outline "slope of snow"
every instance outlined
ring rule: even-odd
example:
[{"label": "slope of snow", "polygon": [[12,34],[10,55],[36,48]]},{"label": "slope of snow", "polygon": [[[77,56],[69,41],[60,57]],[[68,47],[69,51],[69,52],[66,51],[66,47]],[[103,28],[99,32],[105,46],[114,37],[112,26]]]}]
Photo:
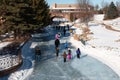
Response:
[{"label": "slope of snow", "polygon": [[120,30],[120,17],[112,20],[105,20],[104,23],[111,26],[115,29]]},{"label": "slope of snow", "polygon": [[94,21],[103,21],[104,17],[104,14],[98,14],[94,15]]},{"label": "slope of snow", "polygon": [[83,53],[84,52],[86,54],[91,56],[97,59],[107,65],[112,69],[120,76],[120,64],[119,66],[120,62],[120,57],[119,56],[115,56],[114,54],[114,56],[109,54],[106,54],[104,51],[106,50],[101,51],[96,49],[97,48],[92,48],[92,47],[88,45],[84,46],[80,41],[77,41],[72,38],[71,37],[70,41],[74,47],[75,46],[77,49],[79,47]]},{"label": "slope of snow", "polygon": [[120,30],[120,25],[119,27],[120,23],[120,17],[115,19],[109,20],[103,20],[104,18],[104,14],[97,14],[95,15],[94,16],[94,21],[99,23],[103,23],[110,26],[115,29]]},{"label": "slope of snow", "polygon": [[[95,27],[90,26],[90,29],[92,33],[93,31],[93,35],[90,35],[92,38],[93,39],[87,42],[91,44],[91,45],[98,46],[104,46],[102,45],[107,46],[116,47],[117,48],[118,47],[119,49],[120,45],[117,44],[120,43],[115,41],[118,40],[120,38],[119,34],[120,34],[119,32],[116,32],[105,29],[102,25],[97,25],[99,26],[93,26]],[[98,32],[98,30],[99,30],[99,31]]]},{"label": "slope of snow", "polygon": [[[120,40],[119,42],[120,38],[120,32],[117,32],[106,29],[104,25],[98,24],[104,22],[105,24],[110,25],[114,28],[117,26],[119,26],[120,20],[120,18],[115,19],[113,20],[105,21],[101,20],[103,19],[103,15],[95,15],[94,18],[94,22],[90,22],[89,25],[89,27],[91,31],[92,32],[94,33],[88,36],[89,38],[90,36],[91,40],[86,42],[86,46],[83,46],[80,41],[76,41],[72,38],[70,39],[72,40],[70,40],[73,45],[77,48],[78,47],[80,47],[82,51],[83,51],[87,54],[93,57],[94,57],[99,60],[108,65],[112,69],[120,76]],[[79,35],[79,32],[78,33]]]},{"label": "slope of snow", "polygon": [[[88,44],[95,47],[101,51],[105,51],[103,52],[111,54],[113,55],[117,55],[120,56],[120,43],[119,45],[120,41],[119,43],[120,37],[120,32],[117,32],[105,29],[105,26],[99,24],[95,26],[91,25],[89,25],[89,27],[91,31],[92,33],[93,31],[93,35],[90,35],[91,39],[92,38],[89,42],[88,40]],[[120,23],[120,18],[116,18],[118,19],[111,20],[103,21],[105,24],[110,25],[109,23],[114,24],[116,23],[114,22],[119,23]],[[96,19],[101,20],[102,16],[100,15],[95,15],[95,19],[98,18]],[[117,26],[119,26],[119,24],[116,24],[116,26],[111,26],[114,28]],[[93,24],[98,24],[96,22]]]}]

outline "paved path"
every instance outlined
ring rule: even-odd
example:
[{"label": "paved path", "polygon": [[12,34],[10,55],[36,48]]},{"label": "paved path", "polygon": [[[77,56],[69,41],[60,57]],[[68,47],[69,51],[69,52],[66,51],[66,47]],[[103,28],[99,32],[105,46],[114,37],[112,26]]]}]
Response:
[{"label": "paved path", "polygon": [[[47,30],[50,32],[45,37],[43,36],[40,42],[35,40],[32,42],[37,42],[43,51],[42,50],[42,55],[40,59],[35,62],[35,67],[33,72],[31,76],[26,79],[29,80],[120,80],[120,79],[109,67],[95,59],[89,56],[82,52],[82,54],[81,59],[77,59],[75,56],[75,50],[74,46],[70,46],[72,50],[72,55],[74,56],[72,60],[68,62],[68,60],[65,64],[63,61],[63,58],[60,56],[57,58],[55,57],[54,42],[54,36],[56,32],[57,31],[51,30],[53,31]],[[60,54],[61,55],[62,54],[64,50],[63,46],[65,41],[68,40],[69,42],[69,33],[67,33],[67,35],[65,37],[61,37],[60,39],[61,41]]]}]

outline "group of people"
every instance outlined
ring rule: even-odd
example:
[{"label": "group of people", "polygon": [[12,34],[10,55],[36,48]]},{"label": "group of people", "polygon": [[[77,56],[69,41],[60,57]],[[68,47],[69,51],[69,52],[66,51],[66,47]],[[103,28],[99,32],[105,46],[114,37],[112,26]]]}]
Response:
[{"label": "group of people", "polygon": [[72,58],[72,56],[70,48],[68,48],[68,55],[65,50],[62,55],[64,59],[64,62],[66,62],[67,58],[69,62]]},{"label": "group of people", "polygon": [[58,30],[62,31],[64,36],[66,35],[67,29],[69,31],[70,30],[70,26],[68,25],[64,26],[55,26],[55,29]]},{"label": "group of people", "polygon": [[[62,55],[63,57],[64,62],[66,62],[68,60],[69,62],[72,58],[72,52],[69,46],[67,40],[64,45],[65,50]],[[59,37],[60,39],[60,34],[56,34],[55,37],[55,45],[56,53],[56,57],[60,56],[59,55],[59,48],[60,42]],[[77,58],[80,58],[81,52],[79,47],[76,51]],[[66,52],[66,50],[67,50],[67,51]]]}]

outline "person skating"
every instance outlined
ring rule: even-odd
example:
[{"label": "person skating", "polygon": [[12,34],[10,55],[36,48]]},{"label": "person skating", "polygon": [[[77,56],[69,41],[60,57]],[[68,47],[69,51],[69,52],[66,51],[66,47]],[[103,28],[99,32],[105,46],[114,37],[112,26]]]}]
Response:
[{"label": "person skating", "polygon": [[68,55],[67,56],[69,62],[72,57],[71,52],[71,51],[72,50],[68,49]]},{"label": "person skating", "polygon": [[65,51],[64,51],[63,55],[62,55],[64,59],[64,62],[66,62],[67,55]]},{"label": "person skating", "polygon": [[68,42],[66,41],[64,45],[65,49],[68,49]]},{"label": "person skating", "polygon": [[64,26],[63,33],[64,31],[64,37],[66,33],[66,30]]},{"label": "person skating", "polygon": [[59,41],[60,35],[60,33],[59,33],[55,35],[55,48],[57,48],[60,44],[60,39]]},{"label": "person skating", "polygon": [[55,48],[59,47],[60,43],[59,39],[56,39],[55,42]]},{"label": "person skating", "polygon": [[76,50],[77,56],[77,58],[80,58],[81,52],[79,48]]},{"label": "person skating", "polygon": [[55,41],[55,45],[56,55],[58,58],[59,54],[59,47],[60,43],[59,39],[56,39]]},{"label": "person skating", "polygon": [[39,47],[37,45],[35,48],[35,58],[36,60],[40,60],[41,55],[41,51]]}]

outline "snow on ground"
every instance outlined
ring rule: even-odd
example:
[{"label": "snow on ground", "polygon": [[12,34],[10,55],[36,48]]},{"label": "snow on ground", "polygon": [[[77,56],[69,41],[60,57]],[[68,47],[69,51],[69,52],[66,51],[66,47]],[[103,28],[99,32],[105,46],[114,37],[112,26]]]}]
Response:
[{"label": "snow on ground", "polygon": [[83,53],[82,54],[91,56],[102,62],[107,65],[114,71],[118,74],[119,77],[120,75],[120,64],[119,66],[120,62],[120,57],[116,56],[111,56],[113,55],[106,54],[102,51],[100,51],[95,48],[93,48],[88,45],[85,46],[79,41],[74,40],[72,36],[70,40],[70,41],[74,47],[75,46],[77,49],[79,47]]},{"label": "snow on ground", "polygon": [[[105,52],[111,54],[109,53],[120,56],[120,43],[119,45],[120,41],[119,43],[120,37],[120,32],[117,32],[105,29],[106,28],[102,25],[98,25],[100,24],[94,26],[90,25],[89,27],[91,31],[92,33],[93,31],[93,35],[89,35],[93,38],[89,41],[88,40],[88,44],[92,45],[93,46],[94,46],[100,50],[104,51],[104,50],[107,50],[109,52],[106,52],[106,51]],[[115,24],[114,21],[116,21],[116,23],[120,23],[120,18],[118,18],[114,20],[109,20],[109,22],[107,21],[103,21],[103,22]],[[103,16],[101,15],[97,15],[99,16],[95,15],[95,19],[101,20]],[[113,28],[117,26],[119,26],[119,24],[115,26],[112,26]]]},{"label": "snow on ground", "polygon": [[120,17],[115,19],[109,20],[103,20],[104,18],[104,14],[98,14],[94,15],[94,21],[99,23],[103,23],[110,26],[114,29],[120,30]]},{"label": "snow on ground", "polygon": [[6,46],[12,42],[1,42],[0,45],[0,49]]},{"label": "snow on ground", "polygon": [[104,17],[104,15],[102,14],[98,14],[100,15],[97,14],[95,15],[94,16],[94,21],[103,21]]},{"label": "snow on ground", "polygon": [[31,76],[29,75],[33,72],[35,63],[34,58],[33,60],[34,54],[30,54],[33,53],[33,47],[34,49],[36,45],[37,47],[37,43],[32,43],[31,39],[30,41],[27,42],[27,44],[23,46],[22,51],[23,64],[22,65],[18,70],[10,74],[9,78],[7,79],[10,80],[24,80],[27,78],[25,77]]},{"label": "snow on ground", "polygon": [[109,55],[111,53],[113,53],[120,56],[120,50],[119,52],[120,48],[120,45],[119,44],[120,42],[119,42],[116,41],[120,39],[120,35],[119,37],[120,33],[118,32],[116,32],[105,29],[102,25],[97,25],[99,26],[93,26],[95,27],[90,26],[91,33],[92,31],[93,33],[94,34],[89,36],[92,38],[89,42],[88,40],[88,44],[97,48],[101,50],[105,50],[109,51]]},{"label": "snow on ground", "polygon": [[111,26],[115,29],[120,30],[120,17],[112,20],[105,20],[104,23]]},{"label": "snow on ground", "polygon": [[[120,32],[117,32],[106,29],[105,26],[102,25],[98,23],[100,21],[101,24],[103,17],[103,15],[95,15],[95,20],[94,22],[90,22],[89,25],[89,27],[91,31],[92,32],[94,33],[88,36],[92,38],[91,39],[90,41],[87,41],[86,46],[83,46],[80,41],[76,41],[72,38],[70,39],[72,40],[70,40],[73,45],[77,47],[75,48],[79,47],[87,54],[92,56],[106,64],[110,67],[120,76],[120,40],[119,42],[120,38]],[[107,23],[111,23],[112,24],[112,28],[113,27],[119,26],[120,20],[120,18],[118,18],[114,20],[109,20],[109,22],[108,21],[104,21],[102,22],[106,22],[107,26],[109,24]],[[79,35],[79,32],[78,33]]]}]

